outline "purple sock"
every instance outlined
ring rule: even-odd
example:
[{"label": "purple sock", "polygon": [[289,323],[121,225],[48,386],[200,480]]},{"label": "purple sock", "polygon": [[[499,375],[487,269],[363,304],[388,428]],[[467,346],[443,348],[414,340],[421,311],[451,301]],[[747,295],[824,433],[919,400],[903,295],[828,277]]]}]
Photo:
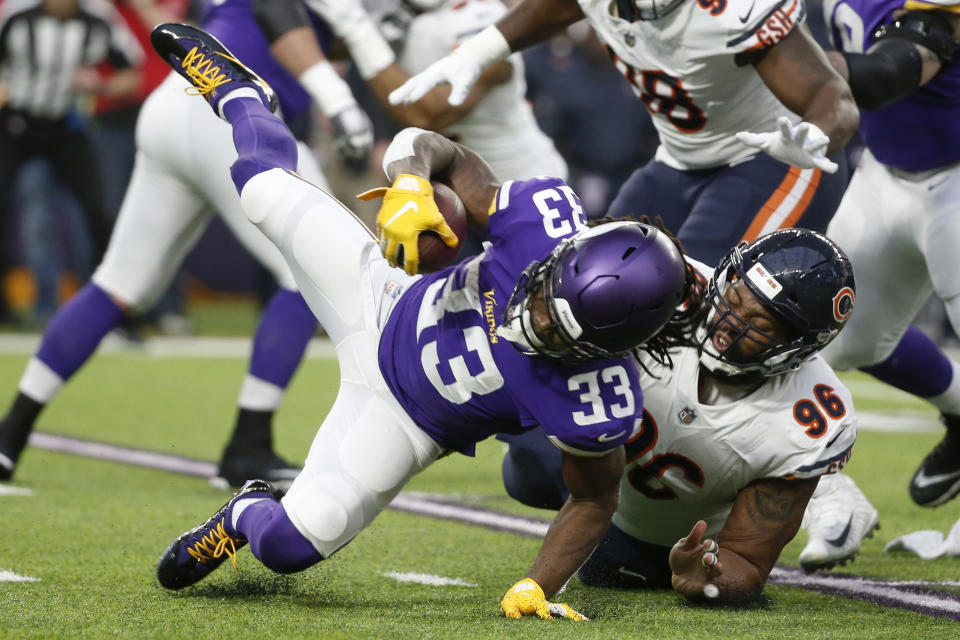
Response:
[{"label": "purple sock", "polygon": [[939,347],[925,334],[914,326],[910,326],[891,355],[885,361],[860,369],[899,389],[924,398],[930,398],[941,394],[946,391],[952,382],[953,370],[951,362]]},{"label": "purple sock", "polygon": [[258,501],[246,508],[242,513],[237,524],[237,530],[248,539],[253,553],[267,568],[279,573],[291,573],[304,570],[323,559],[310,542],[293,525],[280,502],[272,499]]},{"label": "purple sock", "polygon": [[253,350],[249,371],[251,375],[282,388],[286,387],[301,361],[308,342],[315,332],[318,322],[299,292],[279,289],[270,300],[262,314],[254,339]]},{"label": "purple sock", "polygon": [[233,127],[233,139],[239,157],[231,167],[231,175],[239,194],[247,181],[257,174],[275,168],[281,168],[295,171],[297,166],[297,148],[295,140],[284,123],[266,108],[259,99],[243,97],[238,97],[223,104],[223,113]]},{"label": "purple sock", "polygon": [[36,357],[65,380],[71,376],[83,365],[96,349],[103,337],[120,323],[124,316],[124,312],[105,292],[93,283],[88,283],[54,314],[47,327]]}]

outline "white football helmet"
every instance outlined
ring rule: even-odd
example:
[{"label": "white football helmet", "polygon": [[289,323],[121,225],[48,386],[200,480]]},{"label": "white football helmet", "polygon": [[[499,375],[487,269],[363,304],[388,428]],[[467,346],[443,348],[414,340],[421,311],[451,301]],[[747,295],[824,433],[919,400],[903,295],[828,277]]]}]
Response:
[{"label": "white football helmet", "polygon": [[665,16],[679,5],[684,0],[616,0],[616,5],[621,18],[630,22],[634,22],[638,20],[654,20]]}]

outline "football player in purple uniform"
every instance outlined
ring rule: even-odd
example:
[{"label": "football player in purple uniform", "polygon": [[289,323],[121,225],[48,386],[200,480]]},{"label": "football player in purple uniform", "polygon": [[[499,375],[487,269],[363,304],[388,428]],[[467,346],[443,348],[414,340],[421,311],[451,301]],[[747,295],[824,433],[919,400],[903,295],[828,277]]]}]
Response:
[{"label": "football player in purple uniform", "polygon": [[[824,357],[837,369],[859,368],[892,385],[928,400],[940,411],[947,430],[942,442],[926,457],[911,479],[909,493],[916,504],[933,507],[952,499],[960,489],[960,366],[910,322],[933,291],[944,302],[953,327],[960,333],[960,283],[957,278],[957,250],[960,245],[960,137],[960,69],[957,52],[960,35],[960,2],[949,0],[829,0],[824,3],[825,16],[836,51],[828,56],[849,83],[861,111],[861,132],[867,147],[827,233],[849,254],[858,274],[857,308],[846,331],[824,351]],[[857,552],[871,506],[849,480],[844,487],[830,491],[815,518],[807,518],[810,541],[800,556],[805,564],[826,565]],[[820,497],[816,495],[810,506],[818,505]]]},{"label": "football player in purple uniform", "polygon": [[176,590],[201,580],[248,541],[256,558],[277,572],[299,571],[329,557],[364,529],[413,475],[447,452],[472,453],[475,443],[497,432],[541,427],[563,452],[564,477],[571,494],[551,528],[529,573],[508,590],[500,605],[506,616],[584,618],[566,605],[549,602],[599,541],[617,504],[619,479],[624,463],[623,444],[641,421],[642,399],[633,352],[638,349],[665,358],[669,345],[691,341],[689,320],[673,313],[694,278],[674,240],[650,226],[622,221],[583,231],[585,218],[577,195],[558,178],[499,183],[479,156],[437,134],[410,128],[397,135],[383,162],[393,186],[384,190],[386,206],[435,209],[429,178],[442,178],[455,187],[473,223],[485,228],[490,243],[482,254],[428,276],[412,276],[388,264],[370,232],[339,201],[295,173],[296,155],[292,137],[268,108],[272,92],[212,37],[194,28],[170,24],[155,28],[152,39],[159,54],[188,79],[232,127],[238,158],[230,169],[247,216],[284,254],[308,303],[335,343],[342,376],[338,397],[318,431],[302,471],[282,500],[267,482],[251,481],[205,523],[177,538],[159,560],[158,577],[163,586]]},{"label": "football player in purple uniform", "polygon": [[[137,122],[137,155],[133,173],[103,261],[87,284],[52,317],[37,352],[25,369],[13,404],[0,423],[0,480],[10,480],[40,412],[93,354],[103,337],[130,313],[149,308],[165,289],[213,215],[218,213],[243,246],[272,274],[280,286],[265,308],[254,337],[249,371],[240,390],[235,428],[221,456],[214,484],[238,487],[251,477],[265,477],[286,487],[299,470],[273,452],[271,422],[317,325],[280,253],[243,215],[237,195],[226,171],[215,172],[208,168],[227,166],[236,156],[227,124],[217,122],[189,127],[206,107],[183,94],[188,85],[173,72],[146,100]],[[355,151],[373,141],[369,124],[347,87],[324,60],[294,77],[271,55],[272,49],[254,19],[250,0],[208,1],[204,18],[205,27],[225,40],[274,86],[285,120],[293,131],[304,131],[313,97],[336,123],[354,123],[357,127],[338,126],[339,145]],[[298,171],[323,185],[326,180],[308,147],[301,143]],[[331,37],[327,27],[314,18],[310,37],[325,48]]]}]

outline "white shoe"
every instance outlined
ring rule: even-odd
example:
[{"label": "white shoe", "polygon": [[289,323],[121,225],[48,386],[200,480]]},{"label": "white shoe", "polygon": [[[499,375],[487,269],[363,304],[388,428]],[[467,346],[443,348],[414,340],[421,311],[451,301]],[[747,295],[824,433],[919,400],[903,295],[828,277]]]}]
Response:
[{"label": "white shoe", "polygon": [[853,560],[859,552],[862,540],[873,535],[874,530],[879,528],[878,512],[856,485],[852,479],[845,475],[838,473],[822,476],[814,493],[807,506],[801,526],[808,531],[808,543],[799,555],[800,564],[806,572],[829,568]]}]

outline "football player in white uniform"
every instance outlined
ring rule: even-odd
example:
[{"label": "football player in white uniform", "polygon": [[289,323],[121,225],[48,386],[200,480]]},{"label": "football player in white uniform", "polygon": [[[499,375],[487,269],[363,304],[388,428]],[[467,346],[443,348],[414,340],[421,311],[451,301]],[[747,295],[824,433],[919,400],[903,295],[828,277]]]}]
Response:
[{"label": "football player in white uniform", "polygon": [[[960,492],[960,366],[911,322],[933,290],[944,302],[954,328],[960,332],[960,286],[956,283],[957,247],[960,242],[960,128],[955,117],[960,99],[960,70],[957,66],[960,35],[960,2],[953,0],[831,0],[822,5],[832,42],[839,50],[827,56],[849,82],[861,113],[861,133],[867,146],[827,233],[843,247],[857,267],[859,288],[858,310],[844,334],[824,351],[824,356],[836,369],[860,368],[877,378],[929,401],[941,412],[947,435],[916,470],[909,487],[910,496],[918,505],[934,507],[943,504]],[[805,566],[828,564],[859,549],[863,514],[875,511],[853,482],[840,474],[821,484],[826,494],[811,501],[811,515],[804,525],[810,538],[800,557]]]},{"label": "football player in white uniform", "polygon": [[[451,106],[447,100],[449,89],[437,88],[412,105],[391,105],[387,95],[415,74],[450,52],[464,40],[501,18],[507,10],[500,0],[418,0],[406,3],[390,0],[368,13],[362,3],[352,0],[255,0],[255,5],[269,3],[275,12],[286,4],[288,14],[296,14],[296,5],[303,1],[329,24],[347,47],[360,74],[389,113],[399,124],[441,132],[479,154],[499,176],[525,180],[542,174],[566,178],[567,166],[550,138],[541,131],[526,100],[523,60],[518,53],[486,69],[462,104]],[[418,261],[416,236],[406,236],[392,246],[403,247],[403,265],[409,273],[416,273]],[[392,40],[399,39],[395,55],[386,35]],[[395,265],[398,261],[398,253],[387,256]],[[310,64],[309,58],[303,57],[300,65]],[[284,37],[292,40],[293,32]]]},{"label": "football player in white uniform", "polygon": [[[717,598],[721,603],[740,604],[757,599],[783,547],[795,536],[820,476],[838,472],[849,459],[856,434],[856,419],[850,394],[818,352],[839,333],[854,306],[855,286],[851,262],[833,242],[811,230],[780,230],[730,250],[710,279],[699,348],[685,347],[672,351],[672,370],[641,356],[644,417],[640,430],[626,443],[627,463],[621,486],[621,500],[607,535],[578,573],[584,584],[623,588],[672,588],[691,599]],[[556,507],[565,497],[556,462],[558,452],[536,431],[513,440],[504,464],[504,481],[510,495],[532,506]]]},{"label": "football player in white uniform", "polygon": [[[212,217],[218,213],[243,246],[273,275],[280,286],[265,308],[254,338],[249,372],[242,385],[235,429],[220,459],[216,484],[240,486],[249,477],[263,477],[285,487],[300,470],[273,453],[271,422],[317,324],[278,249],[246,219],[226,168],[236,156],[229,125],[220,121],[207,121],[206,105],[184,93],[190,85],[173,72],[145,101],[137,121],[137,154],[133,173],[103,261],[89,282],[52,317],[36,355],[28,363],[12,406],[0,422],[0,480],[10,479],[40,412],[93,354],[102,338],[132,311],[149,308],[164,290]],[[249,0],[219,0],[208,3],[204,21],[206,28],[224,40],[275,87],[282,112],[291,128],[308,113],[312,98],[326,105],[320,92],[339,96],[328,112],[332,116],[359,110],[345,82],[326,82],[319,86],[299,79],[277,64],[251,12]],[[297,170],[317,184],[327,184],[310,148],[301,143]],[[363,146],[362,117],[359,129],[341,129],[344,139]],[[318,27],[313,43],[331,36]]]},{"label": "football player in white uniform", "polygon": [[[847,86],[831,66],[803,23],[806,11],[802,0],[578,0],[524,0],[494,24],[390,94],[396,103],[415,101],[437,84],[451,83],[451,103],[459,105],[483,70],[512,53],[544,39],[585,16],[605,45],[613,61],[651,113],[662,142],[654,159],[627,180],[607,213],[614,217],[642,213],[660,216],[694,258],[714,265],[738,240],[751,240],[774,229],[795,226],[824,230],[839,201],[846,181],[842,155],[830,160],[856,130],[858,113]],[[644,212],[635,211],[635,202],[644,202]]]}]

